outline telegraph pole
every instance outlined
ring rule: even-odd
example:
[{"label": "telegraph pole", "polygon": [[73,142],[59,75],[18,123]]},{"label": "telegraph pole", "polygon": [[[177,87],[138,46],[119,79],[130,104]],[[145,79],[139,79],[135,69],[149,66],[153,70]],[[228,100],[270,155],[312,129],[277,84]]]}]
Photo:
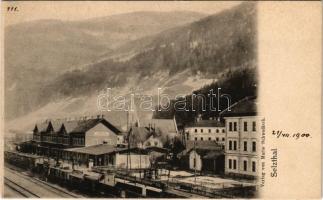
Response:
[{"label": "telegraph pole", "polygon": [[194,157],[195,155],[194,164],[194,180],[196,186],[196,167],[197,163],[196,156],[196,142],[194,139]]}]

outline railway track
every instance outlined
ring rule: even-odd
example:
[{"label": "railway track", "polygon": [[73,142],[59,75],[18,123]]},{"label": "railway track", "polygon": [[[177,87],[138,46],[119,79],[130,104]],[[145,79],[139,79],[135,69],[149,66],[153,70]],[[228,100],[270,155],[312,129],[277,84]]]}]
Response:
[{"label": "railway track", "polygon": [[16,192],[20,195],[27,198],[41,198],[38,195],[23,187],[19,185],[13,181],[9,179],[6,177],[4,177],[4,184],[11,189]]},{"label": "railway track", "polygon": [[45,188],[51,192],[56,194],[60,197],[71,198],[80,198],[81,196],[73,194],[62,189],[58,187],[56,187],[44,181],[42,181],[33,177],[28,176],[20,173],[7,167],[6,166],[6,170],[7,170],[16,175],[22,178],[28,178],[29,181],[33,182],[33,183],[42,187]]}]

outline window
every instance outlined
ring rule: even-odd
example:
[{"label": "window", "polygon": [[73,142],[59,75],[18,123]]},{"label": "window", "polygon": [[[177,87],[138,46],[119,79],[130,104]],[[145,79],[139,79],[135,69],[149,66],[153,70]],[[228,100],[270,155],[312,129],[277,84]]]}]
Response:
[{"label": "window", "polygon": [[63,141],[64,144],[69,144],[69,138],[64,138]]},{"label": "window", "polygon": [[222,133],[225,133],[225,129],[222,129]]},{"label": "window", "polygon": [[217,136],[216,141],[219,141],[219,138]]},{"label": "window", "polygon": [[252,172],[256,172],[256,162],[254,160],[252,163]]},{"label": "window", "polygon": [[254,120],[252,123],[252,131],[256,131],[256,122]]},{"label": "window", "polygon": [[232,161],[233,160],[229,159],[229,169],[232,169]]},{"label": "window", "polygon": [[234,122],[234,131],[237,131],[237,122]]},{"label": "window", "polygon": [[195,137],[195,141],[197,141],[197,137]]},{"label": "window", "polygon": [[201,129],[201,133],[203,133],[203,129]]},{"label": "window", "polygon": [[151,145],[149,141],[148,141],[146,145],[146,146],[150,146]]},{"label": "window", "polygon": [[201,141],[203,141],[203,137],[201,137]]},{"label": "window", "polygon": [[229,150],[232,150],[232,142],[233,141],[229,140]]},{"label": "window", "polygon": [[245,159],[243,162],[243,167],[244,171],[247,171],[247,161]]},{"label": "window", "polygon": [[229,122],[229,131],[232,131],[232,122]]},{"label": "window", "polygon": [[195,129],[195,133],[197,133],[197,129]]},{"label": "window", "polygon": [[219,129],[216,129],[216,133],[219,133]]},{"label": "window", "polygon": [[223,136],[222,141],[225,141],[225,138]]},{"label": "window", "polygon": [[247,122],[244,122],[244,131],[248,131],[247,128]]},{"label": "window", "polygon": [[211,137],[209,137],[208,140],[211,141]]},{"label": "window", "polygon": [[156,147],[158,144],[158,142],[156,141],[154,143]]},{"label": "window", "polygon": [[233,148],[234,146],[233,150],[237,150],[237,141],[234,141],[234,145]]},{"label": "window", "polygon": [[254,140],[252,143],[252,151],[255,152],[256,152],[256,142]]},{"label": "window", "polygon": [[73,138],[73,144],[76,145],[83,145],[84,143],[84,138]]},{"label": "window", "polygon": [[237,169],[237,160],[233,160],[233,169]]},{"label": "window", "polygon": [[247,151],[247,141],[244,141],[243,145],[244,143],[244,151]]},{"label": "window", "polygon": [[194,158],[193,161],[193,166],[195,170],[196,167],[196,158]]},{"label": "window", "polygon": [[208,132],[211,133],[211,129],[208,129]]}]

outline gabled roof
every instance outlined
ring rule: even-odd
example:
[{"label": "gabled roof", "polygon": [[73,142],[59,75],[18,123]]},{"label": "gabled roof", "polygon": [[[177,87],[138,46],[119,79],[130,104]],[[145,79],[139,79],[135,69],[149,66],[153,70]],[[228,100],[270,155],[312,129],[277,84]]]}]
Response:
[{"label": "gabled roof", "polygon": [[144,148],[149,152],[156,152],[163,153],[167,153],[170,151],[168,149],[155,146],[151,146]]},{"label": "gabled roof", "polygon": [[148,139],[151,135],[152,134],[147,128],[143,127],[132,127],[130,130],[129,140],[130,144],[130,146],[137,146],[138,143],[142,143]]},{"label": "gabled roof", "polygon": [[223,122],[215,120],[203,120],[193,123],[190,124],[186,127],[225,127],[225,124]]},{"label": "gabled roof", "polygon": [[76,120],[75,120],[63,122],[65,129],[67,132],[68,133],[82,133],[86,132],[98,124],[102,123],[104,125],[116,134],[121,134],[121,131],[106,120],[103,118],[97,118],[95,119]]},{"label": "gabled roof", "polygon": [[247,97],[233,104],[228,108],[220,113],[220,116],[225,117],[245,116],[253,116],[257,115],[257,98],[255,97]]},{"label": "gabled roof", "polygon": [[38,123],[34,126],[36,127],[37,126],[39,132],[46,132],[49,124],[49,122],[41,122],[39,123]]},{"label": "gabled roof", "polygon": [[48,121],[36,124],[34,130],[37,128],[39,132],[47,132],[49,128],[51,128],[52,127],[54,132],[61,132],[63,127],[67,133],[84,133],[98,124],[102,123],[105,126],[109,129],[116,134],[121,134],[121,131],[116,127],[103,118],[98,118],[92,119],[93,118],[89,119],[76,120],[64,121],[58,121],[60,120],[54,121]]},{"label": "gabled roof", "polygon": [[178,133],[177,126],[175,119],[150,119],[148,120],[140,120],[140,127],[152,127],[159,128],[162,132],[167,133]]},{"label": "gabled roof", "polygon": [[39,130],[37,124],[36,124],[33,130],[33,132],[39,132]]},{"label": "gabled roof", "polygon": [[73,132],[73,131],[78,125],[78,121],[76,120],[72,120],[74,121],[67,121],[63,122],[63,124],[67,133],[69,133]]},{"label": "gabled roof", "polygon": [[176,133],[172,132],[167,132],[161,131],[163,130],[158,127],[153,131],[153,132],[150,137],[157,138],[161,141],[163,145],[165,145],[167,141],[168,141],[172,139],[177,136]]},{"label": "gabled roof", "polygon": [[50,124],[51,122],[54,132],[56,132],[60,131],[60,130],[62,126],[62,122],[60,121],[51,121]]},{"label": "gabled roof", "polygon": [[198,147],[190,149],[187,153],[189,153],[195,150],[201,157],[202,155],[202,158],[209,159],[216,157],[220,155],[224,155],[224,151],[221,146],[212,146],[214,147],[209,146],[207,147]]}]

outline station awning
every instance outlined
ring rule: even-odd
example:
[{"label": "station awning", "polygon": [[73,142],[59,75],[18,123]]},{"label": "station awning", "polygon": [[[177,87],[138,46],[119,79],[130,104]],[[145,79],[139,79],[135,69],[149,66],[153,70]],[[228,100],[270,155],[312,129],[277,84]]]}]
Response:
[{"label": "station awning", "polygon": [[71,173],[70,176],[71,176],[78,179],[83,179],[84,175],[79,173]]},{"label": "station awning", "polygon": [[90,174],[85,174],[84,176],[84,180],[85,179],[92,181],[99,181],[102,177],[104,175],[97,173],[92,173],[89,175]]}]

